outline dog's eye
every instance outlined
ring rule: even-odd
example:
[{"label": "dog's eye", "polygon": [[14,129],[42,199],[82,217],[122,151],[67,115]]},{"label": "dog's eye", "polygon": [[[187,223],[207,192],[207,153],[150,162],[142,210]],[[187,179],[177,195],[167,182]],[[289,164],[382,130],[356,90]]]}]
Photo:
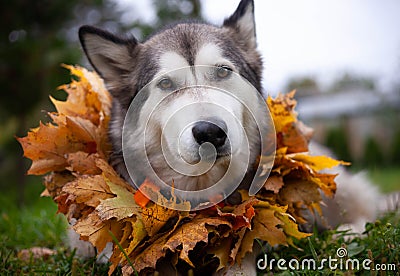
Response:
[{"label": "dog's eye", "polygon": [[161,79],[158,83],[158,87],[162,89],[163,90],[169,90],[173,89],[174,85],[171,79],[167,78],[165,78]]},{"label": "dog's eye", "polygon": [[216,74],[218,78],[222,79],[226,78],[230,76],[232,72],[232,69],[230,67],[223,65],[222,66],[218,66],[218,68],[216,70]]}]

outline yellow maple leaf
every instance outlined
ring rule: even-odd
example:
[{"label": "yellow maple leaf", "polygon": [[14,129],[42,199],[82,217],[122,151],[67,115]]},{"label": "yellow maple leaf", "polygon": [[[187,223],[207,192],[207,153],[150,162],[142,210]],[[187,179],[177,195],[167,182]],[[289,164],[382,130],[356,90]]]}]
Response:
[{"label": "yellow maple leaf", "polygon": [[285,127],[289,124],[294,123],[297,119],[297,114],[293,112],[294,106],[295,108],[296,103],[293,99],[295,91],[293,91],[285,96],[280,93],[274,100],[270,95],[267,99],[267,103],[274,122],[275,128],[277,133],[281,133]]},{"label": "yellow maple leaf", "polygon": [[315,171],[319,171],[325,169],[329,169],[335,167],[339,165],[349,165],[350,163],[342,161],[336,160],[327,156],[313,156],[306,154],[293,154],[295,155],[290,155],[290,158],[297,161],[301,162],[305,164]]},{"label": "yellow maple leaf", "polygon": [[136,203],[132,193],[126,189],[107,180],[105,180],[111,191],[115,196],[115,197],[102,200],[96,209],[101,220],[105,221],[115,217],[118,221],[119,220],[130,217],[134,215],[140,215],[141,209]]},{"label": "yellow maple leaf", "polygon": [[[119,264],[125,264],[128,262],[125,258],[125,254],[129,256],[137,247],[143,239],[147,237],[147,233],[145,229],[142,221],[136,217],[132,218],[125,218],[120,222],[125,224],[122,228],[123,234],[119,241],[119,245],[114,245],[113,253],[110,259],[111,265],[109,269],[109,274],[110,276]],[[120,245],[124,250],[124,254],[120,249]]]},{"label": "yellow maple leaf", "polygon": [[51,97],[51,100],[55,106],[58,113],[74,117],[78,117],[90,120],[94,125],[107,128],[109,120],[111,107],[111,96],[105,88],[103,80],[94,72],[90,72],[84,68],[65,65],[63,66],[70,70],[71,74],[78,77],[79,81],[74,80],[69,84],[60,86],[59,89],[62,89],[68,93],[68,101],[65,102],[56,100]]}]

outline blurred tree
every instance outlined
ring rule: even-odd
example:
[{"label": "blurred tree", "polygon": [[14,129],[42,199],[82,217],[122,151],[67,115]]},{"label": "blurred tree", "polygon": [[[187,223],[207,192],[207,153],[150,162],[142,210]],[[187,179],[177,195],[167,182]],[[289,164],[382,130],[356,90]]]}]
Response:
[{"label": "blurred tree", "polygon": [[346,131],[342,128],[332,128],[327,132],[325,140],[325,145],[332,150],[339,159],[344,160],[348,162],[352,162],[352,157],[350,153],[347,137]]},{"label": "blurred tree", "polygon": [[153,4],[156,8],[157,15],[158,21],[158,27],[161,27],[171,23],[177,20],[194,19],[201,20],[201,5],[199,0],[153,0]]},{"label": "blurred tree", "polygon": [[295,89],[296,91],[296,97],[308,96],[315,95],[320,93],[320,90],[319,85],[315,78],[311,77],[294,77],[289,80],[286,86],[286,90],[287,92],[291,91]]},{"label": "blurred tree", "polygon": [[[104,9],[103,1],[81,1],[77,0],[63,1],[20,1],[2,1],[0,9],[0,33],[1,37],[0,44],[0,85],[2,89],[0,96],[0,128],[4,129],[6,125],[17,136],[25,135],[29,118],[47,103],[49,93],[62,83],[66,83],[69,77],[60,66],[61,63],[76,63],[80,60],[81,54],[78,45],[70,43],[71,39],[67,31],[71,24],[84,24],[89,20],[93,20],[93,14],[98,14],[95,21],[104,23],[109,17],[117,18],[116,14]],[[25,182],[26,160],[21,159],[22,151],[9,131],[8,137],[2,137],[0,147],[0,175],[2,179],[0,187],[17,185],[19,196],[19,204],[23,203],[24,188]],[[16,127],[10,128],[10,121]],[[16,166],[11,166],[12,162]]]},{"label": "blurred tree", "polygon": [[340,92],[346,90],[361,89],[370,90],[374,90],[376,89],[375,80],[371,77],[358,76],[354,74],[350,73],[344,73],[344,74],[334,81],[330,89],[329,88],[329,92]]},{"label": "blurred tree", "polygon": [[394,134],[392,145],[390,150],[391,156],[391,160],[393,165],[400,165],[400,130],[399,130]]},{"label": "blurred tree", "polygon": [[150,34],[159,29],[167,26],[172,23],[177,21],[190,20],[202,20],[201,9],[201,4],[200,0],[152,0],[152,5],[154,9],[156,17],[156,21],[151,23],[152,24],[142,22],[139,20],[137,20],[128,24],[136,33],[137,38],[143,39],[149,36]]},{"label": "blurred tree", "polygon": [[367,137],[369,138],[365,141],[364,148],[364,156],[362,162],[364,166],[369,167],[379,167],[385,165],[385,159],[379,144],[373,137]]}]

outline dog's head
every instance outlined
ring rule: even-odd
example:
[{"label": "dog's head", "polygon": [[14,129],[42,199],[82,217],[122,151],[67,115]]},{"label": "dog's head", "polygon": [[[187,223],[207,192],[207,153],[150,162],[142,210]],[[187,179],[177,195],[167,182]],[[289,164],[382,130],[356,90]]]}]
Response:
[{"label": "dog's head", "polygon": [[[125,159],[129,163],[130,154],[147,159],[153,171],[165,182],[175,181],[175,187],[187,190],[197,190],[209,187],[219,181],[227,172],[234,155],[238,161],[233,170],[243,167],[247,171],[256,161],[260,143],[259,130],[249,109],[254,108],[256,112],[262,112],[257,104],[260,95],[262,62],[256,47],[256,41],[254,17],[254,5],[252,0],[242,0],[233,15],[226,19],[221,27],[199,22],[183,22],[177,23],[157,32],[141,43],[134,38],[122,38],[91,26],[83,26],[79,32],[81,43],[90,62],[103,79],[113,98],[113,110],[110,134],[116,158],[117,170],[127,178],[126,169],[122,161],[122,148],[132,151]],[[239,91],[233,95],[225,91]]]},{"label": "dog's head", "polygon": [[[242,0],[234,14],[225,20],[221,27],[199,22],[187,22],[177,23],[155,33],[142,43],[138,42],[134,37],[123,38],[91,26],[84,26],[80,28],[79,35],[83,48],[90,62],[94,68],[104,79],[108,88],[115,98],[123,101],[132,99],[138,91],[151,81],[156,75],[185,66],[204,65],[226,67],[240,74],[249,81],[259,90],[261,89],[261,76],[262,64],[260,56],[256,49],[256,40],[254,16],[254,5],[252,0]],[[122,85],[126,89],[121,89]]]}]

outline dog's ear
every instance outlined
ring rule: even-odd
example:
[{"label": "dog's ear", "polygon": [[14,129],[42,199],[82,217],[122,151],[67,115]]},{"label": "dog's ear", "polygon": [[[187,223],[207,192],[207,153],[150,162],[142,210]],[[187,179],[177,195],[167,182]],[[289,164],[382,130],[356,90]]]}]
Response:
[{"label": "dog's ear", "polygon": [[223,26],[229,28],[233,29],[236,36],[240,41],[242,43],[247,47],[256,48],[257,44],[256,39],[255,25],[254,10],[254,4],[253,0],[241,0],[235,12],[228,18],[224,20]]},{"label": "dog's ear", "polygon": [[134,38],[126,39],[118,37],[108,32],[92,26],[82,26],[79,30],[79,38],[86,55],[91,64],[94,68],[105,81],[109,89],[117,86],[122,76],[126,75],[133,63],[132,56],[138,44],[137,40]]}]

